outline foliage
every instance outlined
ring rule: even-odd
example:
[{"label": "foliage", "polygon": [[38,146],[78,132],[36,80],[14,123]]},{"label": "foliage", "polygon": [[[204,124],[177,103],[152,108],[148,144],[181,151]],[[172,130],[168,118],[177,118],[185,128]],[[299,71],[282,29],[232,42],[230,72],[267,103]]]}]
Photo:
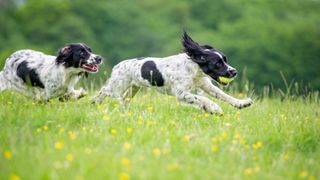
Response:
[{"label": "foliage", "polygon": [[[276,88],[284,87],[280,72],[290,81],[293,79],[317,90],[320,88],[320,72],[317,67],[320,67],[320,41],[319,16],[320,2],[311,0],[301,1],[295,0],[291,1],[287,0],[279,1],[274,0],[248,1],[242,0],[238,1],[228,0],[221,1],[215,0],[187,0],[183,1],[177,0],[137,0],[133,1],[127,0],[108,1],[100,0],[89,1],[81,0],[74,1],[68,0],[29,0],[16,3],[8,3],[0,8],[0,67],[2,67],[6,57],[15,50],[23,48],[31,48],[54,54],[65,44],[71,42],[84,42],[91,46],[94,51],[104,56],[107,75],[114,64],[124,59],[145,56],[166,56],[181,52],[180,36],[183,29],[187,30],[194,39],[202,43],[214,45],[228,55],[231,64],[240,70],[240,75],[246,68],[246,74],[250,81],[254,82],[256,89],[271,84]],[[105,72],[101,72],[96,78],[104,76]]]}]

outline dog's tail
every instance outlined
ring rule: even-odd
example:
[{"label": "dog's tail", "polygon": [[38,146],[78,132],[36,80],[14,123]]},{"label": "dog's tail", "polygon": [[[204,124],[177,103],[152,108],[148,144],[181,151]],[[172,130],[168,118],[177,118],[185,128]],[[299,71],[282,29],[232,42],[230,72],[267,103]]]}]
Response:
[{"label": "dog's tail", "polygon": [[6,83],[7,85],[6,80],[4,76],[3,71],[0,71],[0,92],[6,89],[7,88],[6,85]]}]

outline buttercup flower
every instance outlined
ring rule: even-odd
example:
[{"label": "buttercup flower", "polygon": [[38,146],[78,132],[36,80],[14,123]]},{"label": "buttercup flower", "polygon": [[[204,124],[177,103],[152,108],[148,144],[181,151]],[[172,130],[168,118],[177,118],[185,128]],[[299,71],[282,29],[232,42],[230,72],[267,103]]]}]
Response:
[{"label": "buttercup flower", "polygon": [[5,158],[7,159],[11,159],[12,157],[12,152],[8,150],[5,150],[4,153],[3,153]]},{"label": "buttercup flower", "polygon": [[218,149],[216,145],[212,145],[211,148],[212,153],[213,152],[217,152]]},{"label": "buttercup flower", "polygon": [[127,158],[122,158],[121,160],[121,164],[124,166],[129,166],[130,164],[130,160]]},{"label": "buttercup flower", "polygon": [[64,143],[59,141],[55,143],[54,146],[55,149],[60,150],[64,147]]},{"label": "buttercup flower", "polygon": [[19,176],[15,174],[11,174],[10,176],[10,180],[20,180],[20,177]]},{"label": "buttercup flower", "polygon": [[156,148],[152,150],[152,154],[156,156],[160,156],[161,154],[161,152],[159,148]]},{"label": "buttercup flower", "polygon": [[129,150],[130,149],[132,145],[130,143],[126,142],[123,144],[123,148],[127,150]]},{"label": "buttercup flower", "polygon": [[124,172],[119,175],[119,180],[129,180],[130,178],[130,176],[126,173]]},{"label": "buttercup flower", "polygon": [[258,149],[262,147],[263,145],[261,141],[257,141],[256,143],[252,145],[253,149]]},{"label": "buttercup flower", "polygon": [[68,161],[72,161],[74,158],[72,154],[70,153],[69,152],[66,156],[66,158]]}]

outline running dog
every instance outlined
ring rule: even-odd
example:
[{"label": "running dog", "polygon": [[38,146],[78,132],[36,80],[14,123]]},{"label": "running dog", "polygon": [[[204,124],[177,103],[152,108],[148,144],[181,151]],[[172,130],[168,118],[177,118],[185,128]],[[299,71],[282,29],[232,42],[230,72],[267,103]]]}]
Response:
[{"label": "running dog", "polygon": [[68,44],[60,50],[57,56],[46,55],[44,53],[32,50],[20,50],[15,52],[7,59],[3,69],[0,73],[0,92],[9,89],[16,91],[30,97],[32,97],[37,101],[46,101],[51,98],[60,97],[65,100],[70,99],[78,99],[86,94],[83,88],[76,90],[75,91],[74,86],[82,76],[86,76],[90,73],[94,73],[98,71],[98,65],[101,64],[102,60],[101,56],[93,54],[90,48],[86,45],[82,43],[76,43],[72,44]]},{"label": "running dog", "polygon": [[205,111],[212,114],[217,113],[222,113],[222,109],[208,98],[198,93],[197,89],[200,89],[210,95],[228,103],[237,108],[243,108],[251,105],[253,102],[250,98],[241,100],[233,97],[225,93],[211,82],[212,79],[225,86],[227,83],[221,81],[219,77],[230,78],[234,78],[237,74],[237,70],[228,65],[226,56],[218,50],[208,45],[200,45],[191,39],[184,31],[182,43],[184,47],[184,53],[162,58],[157,58],[149,57],[126,60],[121,62],[113,68],[111,76],[106,83],[101,89],[97,96],[92,99],[93,103],[101,103],[107,95],[119,99],[121,104],[127,104],[126,99],[134,97],[140,87],[153,87],[160,92],[175,96],[182,104],[192,105]]}]

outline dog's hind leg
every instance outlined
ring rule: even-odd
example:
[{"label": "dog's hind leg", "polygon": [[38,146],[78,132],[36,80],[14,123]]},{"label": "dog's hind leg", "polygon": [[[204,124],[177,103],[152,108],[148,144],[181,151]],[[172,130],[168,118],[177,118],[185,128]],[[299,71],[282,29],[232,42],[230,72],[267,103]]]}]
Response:
[{"label": "dog's hind leg", "polygon": [[122,105],[125,104],[124,101],[126,91],[127,91],[130,86],[130,82],[129,80],[119,79],[111,77],[107,82],[106,85],[103,86],[99,92],[92,100],[92,101],[93,104],[98,103],[102,103],[106,96],[110,96],[114,98],[117,98]]},{"label": "dog's hind leg", "polygon": [[253,102],[250,98],[244,99],[243,100],[237,99],[227,94],[217,87],[212,84],[209,78],[205,77],[207,78],[202,78],[200,81],[200,86],[204,91],[210,95],[228,103],[235,107],[240,109],[246,107],[247,107],[254,103]]},{"label": "dog's hind leg", "polygon": [[137,93],[140,89],[140,87],[136,86],[132,85],[134,86],[129,87],[125,92],[123,97],[124,101],[124,104],[127,105]]},{"label": "dog's hind leg", "polygon": [[222,109],[215,103],[213,102],[209,99],[205,97],[197,95],[192,94],[192,93],[181,91],[176,91],[175,95],[176,95],[177,98],[181,103],[191,105],[196,107],[197,108],[202,109],[207,112],[213,114],[217,113],[220,114],[222,113]]}]

